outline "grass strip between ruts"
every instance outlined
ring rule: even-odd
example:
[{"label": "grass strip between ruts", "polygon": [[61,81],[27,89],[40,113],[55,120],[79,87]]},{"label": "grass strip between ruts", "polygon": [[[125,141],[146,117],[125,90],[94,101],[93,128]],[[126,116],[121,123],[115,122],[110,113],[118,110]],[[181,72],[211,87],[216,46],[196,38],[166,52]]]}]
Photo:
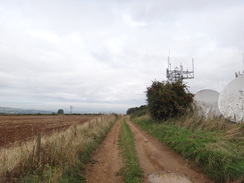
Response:
[{"label": "grass strip between ruts", "polygon": [[140,167],[139,164],[139,162],[136,154],[134,140],[132,133],[128,125],[124,119],[122,122],[121,128],[119,136],[119,144],[122,151],[122,154],[124,158],[125,166],[122,171],[121,173],[123,174],[125,183],[139,183],[143,181],[143,172]]}]

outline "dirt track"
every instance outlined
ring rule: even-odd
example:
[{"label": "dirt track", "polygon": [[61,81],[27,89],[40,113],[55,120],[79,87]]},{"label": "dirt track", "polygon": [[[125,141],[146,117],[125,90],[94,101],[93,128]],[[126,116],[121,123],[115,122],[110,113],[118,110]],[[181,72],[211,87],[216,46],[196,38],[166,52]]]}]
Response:
[{"label": "dirt track", "polygon": [[[189,179],[193,182],[198,183],[211,183],[212,181],[207,178],[202,174],[192,169],[187,165],[185,160],[178,155],[167,147],[151,136],[142,130],[137,126],[129,121],[127,121],[128,125],[129,125],[134,136],[137,154],[139,159],[140,165],[144,172],[145,182],[149,182],[148,177],[150,174],[163,171],[164,172],[170,172],[186,176]],[[87,174],[87,183],[118,183],[123,182],[122,177],[116,175],[123,166],[122,156],[119,153],[118,144],[118,136],[120,128],[120,122],[122,122],[118,120],[101,145],[96,151],[90,163],[86,166]]]},{"label": "dirt track", "polygon": [[117,121],[108,134],[103,142],[96,151],[95,151],[91,160],[86,167],[86,172],[87,182],[90,183],[122,183],[123,181],[121,176],[116,175],[120,170],[123,166],[123,162],[121,154],[119,152],[118,142],[118,138],[120,127],[121,121]]}]

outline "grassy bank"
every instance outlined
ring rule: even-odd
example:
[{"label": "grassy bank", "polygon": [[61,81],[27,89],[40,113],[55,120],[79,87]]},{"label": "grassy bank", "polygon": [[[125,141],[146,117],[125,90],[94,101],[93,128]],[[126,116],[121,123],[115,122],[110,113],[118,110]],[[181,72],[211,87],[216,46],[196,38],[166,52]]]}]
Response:
[{"label": "grassy bank", "polygon": [[109,115],[101,117],[95,119],[82,125],[76,125],[71,127],[66,131],[55,133],[50,136],[42,136],[41,139],[40,148],[38,149],[37,141],[24,142],[20,144],[16,144],[7,149],[2,149],[0,153],[2,166],[0,168],[0,182],[27,182],[31,183],[38,182],[57,182],[61,183],[68,182],[85,182],[84,172],[84,166],[86,162],[90,157],[93,151],[105,136],[111,127],[115,120],[115,116]]},{"label": "grassy bank", "polygon": [[148,131],[153,136],[154,136],[162,142],[166,144],[177,152],[183,155],[186,160],[194,160],[202,169],[204,173],[216,182],[226,182],[244,178],[244,124],[234,124],[221,119],[203,120],[193,115],[191,116],[186,116],[177,119],[173,119],[163,122],[154,122],[148,117],[143,117],[132,120],[144,130]]},{"label": "grassy bank", "polygon": [[143,181],[143,173],[139,166],[138,157],[137,159],[135,148],[134,139],[131,131],[127,123],[123,119],[119,136],[119,143],[120,147],[122,150],[122,154],[124,158],[125,162],[125,166],[121,173],[122,173],[124,177],[124,181],[127,183],[139,183]]}]

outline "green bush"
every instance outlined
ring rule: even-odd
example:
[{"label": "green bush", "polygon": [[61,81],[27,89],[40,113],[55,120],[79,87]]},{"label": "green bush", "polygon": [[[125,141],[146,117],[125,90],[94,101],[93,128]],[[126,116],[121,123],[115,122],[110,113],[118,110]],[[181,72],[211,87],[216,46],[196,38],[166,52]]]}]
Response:
[{"label": "green bush", "polygon": [[193,101],[193,94],[192,94],[187,90],[187,86],[180,81],[174,82],[173,83],[165,82],[154,81],[151,86],[147,88],[146,95],[147,96],[148,108],[149,115],[155,120],[165,120],[172,117],[179,116],[184,114],[189,110],[187,109],[191,109],[191,105]]}]

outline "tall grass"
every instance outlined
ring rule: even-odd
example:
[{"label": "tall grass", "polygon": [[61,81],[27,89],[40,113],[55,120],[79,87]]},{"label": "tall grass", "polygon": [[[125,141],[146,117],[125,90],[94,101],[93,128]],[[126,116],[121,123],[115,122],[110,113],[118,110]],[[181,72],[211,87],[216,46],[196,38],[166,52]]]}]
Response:
[{"label": "tall grass", "polygon": [[192,114],[179,118],[175,118],[164,122],[154,122],[148,117],[143,117],[132,120],[135,122],[143,129],[147,131],[161,141],[165,143],[177,152],[183,155],[186,159],[195,161],[202,169],[204,173],[216,182],[227,182],[244,178],[244,124],[238,124],[229,122],[222,118],[208,119],[201,118],[194,114]]},{"label": "tall grass", "polygon": [[[105,135],[115,120],[114,116],[107,115],[100,118],[94,118],[93,120],[82,125],[74,125],[62,132],[55,133],[50,136],[42,136],[41,141],[41,149],[37,153],[37,141],[35,140],[24,142],[14,144],[12,147],[5,149],[1,149],[0,154],[0,182],[71,182],[80,182],[85,179],[81,173],[81,169],[84,168],[84,162],[88,156],[98,143]],[[38,157],[37,154],[41,154]]]},{"label": "tall grass", "polygon": [[134,138],[130,129],[128,125],[125,121],[125,118],[122,123],[120,132],[119,137],[119,143],[120,147],[122,150],[122,154],[124,158],[125,162],[125,168],[123,169],[124,181],[127,183],[139,183],[143,181],[143,172],[140,167],[139,164],[138,158],[137,158],[135,149]]}]

